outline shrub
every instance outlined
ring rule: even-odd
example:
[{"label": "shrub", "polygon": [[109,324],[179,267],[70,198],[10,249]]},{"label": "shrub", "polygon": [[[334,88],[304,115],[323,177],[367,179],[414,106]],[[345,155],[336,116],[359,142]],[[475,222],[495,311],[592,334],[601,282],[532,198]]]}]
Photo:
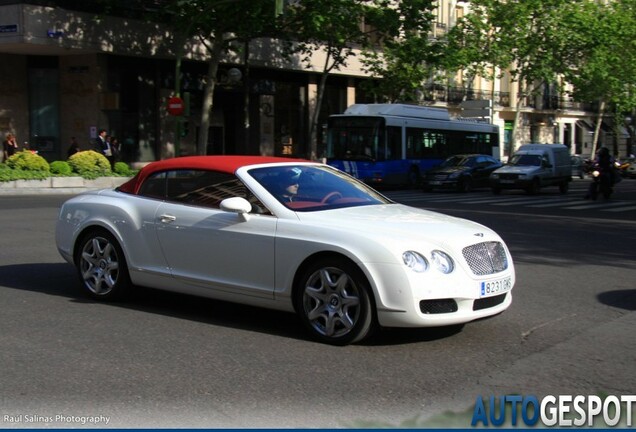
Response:
[{"label": "shrub", "polygon": [[106,176],[111,174],[111,165],[107,158],[103,155],[92,150],[78,152],[71,156],[68,160],[69,165],[72,167],[73,171],[82,177],[88,179],[94,179],[101,176]]},{"label": "shrub", "polygon": [[67,176],[72,174],[72,169],[68,162],[64,161],[54,161],[50,163],[50,170],[52,174]]},{"label": "shrub", "polygon": [[121,175],[124,176],[130,176],[132,173],[132,171],[128,165],[124,162],[116,162],[114,166],[114,170],[115,174]]},{"label": "shrub", "polygon": [[49,172],[50,168],[48,162],[42,157],[29,151],[21,151],[8,158],[6,163],[10,168],[27,171],[38,171]]}]

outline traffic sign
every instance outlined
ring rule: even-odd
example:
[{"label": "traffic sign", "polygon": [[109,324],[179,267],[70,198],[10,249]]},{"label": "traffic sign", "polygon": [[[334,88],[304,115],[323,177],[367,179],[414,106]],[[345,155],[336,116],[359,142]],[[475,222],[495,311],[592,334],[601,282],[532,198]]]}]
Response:
[{"label": "traffic sign", "polygon": [[168,100],[167,106],[167,110],[170,115],[177,116],[183,114],[184,110],[184,100],[179,97],[170,97]]}]

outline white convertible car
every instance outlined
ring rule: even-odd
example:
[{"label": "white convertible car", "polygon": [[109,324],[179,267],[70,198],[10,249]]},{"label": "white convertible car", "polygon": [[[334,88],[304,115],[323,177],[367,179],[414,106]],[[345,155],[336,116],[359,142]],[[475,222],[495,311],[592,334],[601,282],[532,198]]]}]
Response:
[{"label": "white convertible car", "polygon": [[98,300],[119,300],[137,285],[287,311],[295,311],[314,337],[329,344],[344,345],[362,340],[376,327],[422,327],[458,324],[498,314],[510,306],[515,274],[511,254],[501,238],[489,228],[470,221],[398,204],[348,175],[326,165],[302,160],[254,156],[195,156],[152,162],[120,188],[84,193],[68,200],[61,208],[56,229],[56,245],[62,256],[75,266],[86,293]]}]

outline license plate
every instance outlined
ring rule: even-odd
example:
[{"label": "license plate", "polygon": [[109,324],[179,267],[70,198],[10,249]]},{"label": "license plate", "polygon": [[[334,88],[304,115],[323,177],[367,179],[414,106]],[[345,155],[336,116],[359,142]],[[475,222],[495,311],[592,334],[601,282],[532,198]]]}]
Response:
[{"label": "license plate", "polygon": [[503,184],[510,184],[514,183],[514,180],[501,180],[499,181]]},{"label": "license plate", "polygon": [[507,277],[501,279],[490,281],[482,281],[480,284],[480,298],[493,296],[507,292],[511,290],[512,286],[512,281],[511,277]]},{"label": "license plate", "polygon": [[429,184],[432,185],[440,185],[443,183],[440,181],[430,181]]}]

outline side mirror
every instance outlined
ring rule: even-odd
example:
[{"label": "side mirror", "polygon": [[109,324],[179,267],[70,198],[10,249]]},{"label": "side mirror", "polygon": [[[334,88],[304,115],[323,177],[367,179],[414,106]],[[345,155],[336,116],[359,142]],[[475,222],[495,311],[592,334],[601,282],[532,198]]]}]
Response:
[{"label": "side mirror", "polygon": [[233,198],[228,198],[221,201],[220,206],[221,210],[234,213],[241,214],[245,214],[249,213],[252,209],[252,205],[244,198],[240,197],[231,197]]}]

